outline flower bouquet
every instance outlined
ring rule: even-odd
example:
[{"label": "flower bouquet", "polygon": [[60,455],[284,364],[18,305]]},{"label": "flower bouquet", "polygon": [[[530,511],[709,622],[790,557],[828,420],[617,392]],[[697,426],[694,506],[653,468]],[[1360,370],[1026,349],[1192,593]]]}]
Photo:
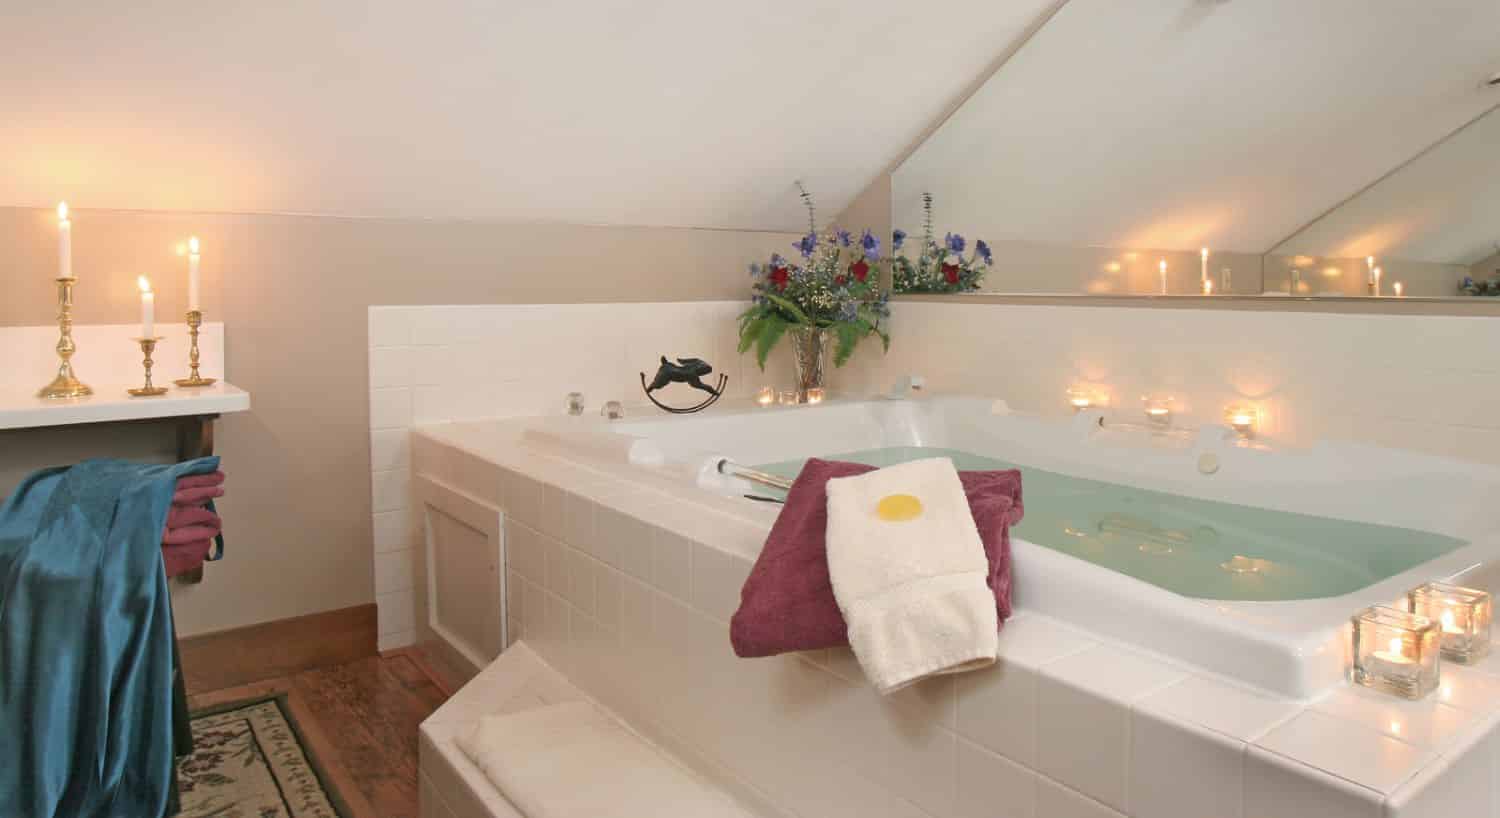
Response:
[{"label": "flower bouquet", "polygon": [[1487,280],[1477,280],[1466,276],[1460,284],[1460,293],[1470,296],[1493,297],[1500,297],[1500,270],[1495,276]]},{"label": "flower bouquet", "polygon": [[812,197],[803,189],[801,196],[808,211],[810,231],[794,244],[802,260],[795,261],[774,253],[768,263],[750,265],[752,304],[739,318],[739,351],[743,353],[754,347],[757,362],[763,371],[769,353],[782,337],[791,334],[795,354],[799,393],[822,387],[827,348],[832,342],[835,367],[846,363],[861,340],[870,335],[879,336],[885,349],[889,348],[889,335],[884,327],[889,315],[889,292],[880,289],[882,260],[879,240],[867,229],[856,239],[848,230],[817,231]]},{"label": "flower bouquet", "polygon": [[[973,252],[967,259],[963,256],[967,243],[962,235],[948,233],[941,244],[935,241],[932,225],[932,194],[924,194],[924,234],[920,253],[915,261],[899,254],[892,258],[894,291],[898,293],[951,293],[976,291],[993,260],[991,249],[983,240],[976,241]],[[893,234],[893,251],[899,253],[907,237],[906,232],[898,229]]]}]

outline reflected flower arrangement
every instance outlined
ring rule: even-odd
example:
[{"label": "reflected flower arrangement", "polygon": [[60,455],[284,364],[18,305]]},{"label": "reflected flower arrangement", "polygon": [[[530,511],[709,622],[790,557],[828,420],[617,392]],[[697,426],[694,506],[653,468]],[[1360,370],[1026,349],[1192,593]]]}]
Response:
[{"label": "reflected flower arrangement", "polygon": [[936,240],[932,220],[932,194],[923,193],[924,231],[920,248],[915,261],[901,253],[908,237],[905,231],[898,229],[893,232],[893,251],[898,254],[892,258],[894,291],[898,293],[953,293],[977,291],[984,277],[993,263],[992,250],[984,240],[975,241],[970,255],[964,256],[969,244],[963,235],[948,232],[940,243]]}]

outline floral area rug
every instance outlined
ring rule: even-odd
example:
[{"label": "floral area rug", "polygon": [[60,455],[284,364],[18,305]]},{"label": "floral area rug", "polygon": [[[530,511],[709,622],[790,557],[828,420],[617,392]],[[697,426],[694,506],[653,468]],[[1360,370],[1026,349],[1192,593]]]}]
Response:
[{"label": "floral area rug", "polygon": [[347,812],[304,742],[286,707],[284,695],[231,703],[191,714],[195,752],[178,761],[178,778],[183,818],[347,818]]}]

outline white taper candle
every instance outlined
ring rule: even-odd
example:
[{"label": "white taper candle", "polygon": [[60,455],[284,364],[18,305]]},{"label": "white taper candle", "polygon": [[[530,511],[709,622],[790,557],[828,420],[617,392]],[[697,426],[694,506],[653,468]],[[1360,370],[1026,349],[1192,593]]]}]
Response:
[{"label": "white taper candle", "polygon": [[57,207],[57,211],[59,222],[60,239],[59,250],[59,278],[72,278],[72,270],[71,222],[69,218],[69,209],[66,202],[61,202]]},{"label": "white taper candle", "polygon": [[149,280],[144,276],[139,276],[137,284],[141,292],[141,314],[142,338],[154,338],[154,297]]},{"label": "white taper candle", "polygon": [[200,245],[199,240],[196,236],[189,239],[189,282],[188,305],[189,311],[200,311]]}]

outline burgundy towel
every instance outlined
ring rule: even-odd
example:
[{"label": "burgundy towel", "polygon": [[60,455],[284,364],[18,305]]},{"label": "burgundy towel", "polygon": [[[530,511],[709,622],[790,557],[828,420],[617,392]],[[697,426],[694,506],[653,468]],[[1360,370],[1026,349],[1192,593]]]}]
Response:
[{"label": "burgundy towel", "polygon": [[225,474],[221,471],[217,470],[209,474],[191,475],[179,478],[176,488],[178,490],[219,486],[225,481]]},{"label": "burgundy towel", "polygon": [[166,577],[171,578],[202,566],[213,545],[213,539],[206,539],[194,542],[163,546],[162,550]]},{"label": "burgundy towel", "polygon": [[174,505],[170,509],[165,527],[167,531],[193,526],[206,525],[218,528],[222,526],[222,522],[217,514],[203,506],[178,506]]},{"label": "burgundy towel", "polygon": [[163,545],[177,545],[196,542],[217,537],[221,530],[220,526],[198,525],[181,528],[169,528],[165,533],[162,541]]},{"label": "burgundy towel", "polygon": [[196,506],[204,504],[209,500],[224,496],[223,486],[212,486],[183,489],[179,488],[173,495],[172,504],[178,506]]},{"label": "burgundy towel", "polygon": [[[731,641],[736,654],[746,658],[848,645],[847,629],[833,592],[826,556],[827,503],[825,489],[829,479],[867,473],[874,466],[810,458],[789,491],[786,502],[742,590],[740,607],[731,620]],[[988,583],[995,595],[998,618],[1002,622],[1011,615],[1011,564],[1009,526],[1020,522],[1023,512],[1020,471],[1014,470],[959,472],[989,562]]]}]

